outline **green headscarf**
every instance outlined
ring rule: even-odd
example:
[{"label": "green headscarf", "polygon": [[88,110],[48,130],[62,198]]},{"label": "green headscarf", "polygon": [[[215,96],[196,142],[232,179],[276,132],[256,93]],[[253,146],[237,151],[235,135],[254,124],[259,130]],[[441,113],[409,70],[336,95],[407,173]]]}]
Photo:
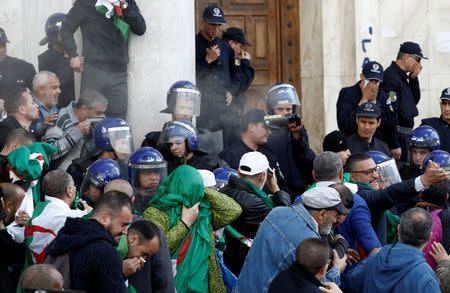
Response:
[{"label": "green headscarf", "polygon": [[[191,230],[173,256],[172,254],[172,259],[177,259],[177,273],[174,279],[175,285],[178,292],[184,292],[190,290],[204,292],[208,292],[208,263],[207,259],[211,252],[211,241],[209,232],[211,215],[210,210],[210,203],[204,200],[204,191],[203,180],[199,172],[193,167],[186,165],[182,165],[163,181],[158,193],[149,203],[149,205],[167,213],[170,218],[170,228],[176,225],[181,216],[183,204],[189,208],[200,202],[198,218],[191,228]],[[188,246],[186,254],[180,253],[181,247],[186,248]]]}]

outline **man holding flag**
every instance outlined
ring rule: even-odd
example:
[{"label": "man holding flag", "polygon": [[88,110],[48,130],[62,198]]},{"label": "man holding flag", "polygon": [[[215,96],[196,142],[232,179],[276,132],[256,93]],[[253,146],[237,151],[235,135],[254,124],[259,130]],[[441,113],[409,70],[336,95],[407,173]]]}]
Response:
[{"label": "man holding flag", "polygon": [[[70,60],[70,65],[75,71],[82,72],[81,91],[90,88],[99,90],[109,101],[107,116],[119,117],[125,119],[127,112],[127,65],[129,61],[128,50],[128,41],[129,31],[140,36],[145,33],[146,25],[135,0],[77,0],[63,21],[60,32],[63,47]],[[74,32],[81,27],[84,62],[77,53],[77,48],[74,38]]]}]

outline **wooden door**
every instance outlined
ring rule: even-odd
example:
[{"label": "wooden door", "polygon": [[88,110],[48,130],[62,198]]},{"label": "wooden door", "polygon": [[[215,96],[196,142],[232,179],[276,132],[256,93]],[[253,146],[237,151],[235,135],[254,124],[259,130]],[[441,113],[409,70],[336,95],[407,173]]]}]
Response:
[{"label": "wooden door", "polygon": [[265,95],[268,89],[276,83],[283,82],[289,83],[295,86],[301,99],[300,77],[299,20],[298,0],[196,0],[196,32],[200,31],[203,9],[209,5],[217,5],[223,9],[227,24],[221,27],[222,31],[233,26],[243,29],[246,34],[246,39],[252,46],[246,48],[252,57],[251,63],[255,70],[255,77],[250,89],[246,92],[247,98],[246,109],[256,108],[265,109]]}]

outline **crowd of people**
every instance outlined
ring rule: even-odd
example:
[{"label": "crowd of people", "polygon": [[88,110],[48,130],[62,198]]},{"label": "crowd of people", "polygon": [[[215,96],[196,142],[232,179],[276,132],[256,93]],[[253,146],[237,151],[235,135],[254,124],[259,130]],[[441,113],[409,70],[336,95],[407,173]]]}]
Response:
[{"label": "crowd of people", "polygon": [[[324,136],[322,153],[315,153],[309,146],[308,134],[300,116],[300,103],[295,87],[285,83],[277,83],[266,92],[266,109],[245,109],[246,92],[255,78],[244,30],[230,26],[219,36],[221,26],[226,24],[224,13],[219,6],[207,6],[203,12],[201,30],[196,36],[196,83],[184,80],[174,82],[167,92],[165,113],[172,115],[160,131],[152,131],[140,138],[141,146],[134,148],[131,126],[126,122],[128,42],[129,32],[139,35],[145,34],[146,24],[134,0],[77,0],[67,14],[56,13],[49,16],[45,25],[46,37],[39,43],[49,48],[39,56],[39,73],[30,63],[7,55],[8,37],[0,27],[0,150],[0,287],[3,292],[31,292],[35,290],[79,292],[407,292],[450,292],[450,209],[448,200],[450,188],[450,132],[450,88],[444,89],[438,100],[442,116],[422,120],[421,126],[413,128],[420,96],[419,77],[425,57],[419,45],[412,42],[401,43],[396,60],[385,70],[376,60],[365,63],[357,83],[336,93],[338,129]],[[82,33],[84,58],[79,57],[73,34],[79,27]],[[74,71],[82,72],[81,94],[75,100]]]}]

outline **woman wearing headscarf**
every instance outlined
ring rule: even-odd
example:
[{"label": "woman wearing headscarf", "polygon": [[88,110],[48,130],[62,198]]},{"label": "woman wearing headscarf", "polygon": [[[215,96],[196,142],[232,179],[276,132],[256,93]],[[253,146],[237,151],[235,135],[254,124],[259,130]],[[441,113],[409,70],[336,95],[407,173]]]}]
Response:
[{"label": "woman wearing headscarf", "polygon": [[216,255],[213,231],[221,228],[229,224],[239,217],[242,211],[238,203],[229,197],[210,188],[204,188],[202,177],[196,169],[187,165],[181,165],[171,175],[164,180],[158,193],[149,203],[150,207],[142,214],[144,218],[157,224],[165,233],[172,261],[176,265],[175,286],[179,293],[191,290],[201,292],[226,292]]}]

